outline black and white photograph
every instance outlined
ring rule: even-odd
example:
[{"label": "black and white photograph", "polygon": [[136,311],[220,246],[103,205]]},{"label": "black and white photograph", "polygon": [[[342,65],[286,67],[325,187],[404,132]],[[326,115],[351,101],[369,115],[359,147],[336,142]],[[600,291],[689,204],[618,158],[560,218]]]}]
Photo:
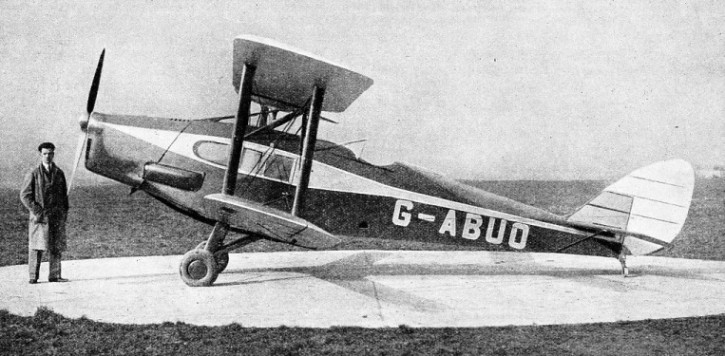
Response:
[{"label": "black and white photograph", "polygon": [[717,1],[368,1],[196,1],[184,0],[34,1],[0,0],[0,355],[725,355],[725,4]]}]

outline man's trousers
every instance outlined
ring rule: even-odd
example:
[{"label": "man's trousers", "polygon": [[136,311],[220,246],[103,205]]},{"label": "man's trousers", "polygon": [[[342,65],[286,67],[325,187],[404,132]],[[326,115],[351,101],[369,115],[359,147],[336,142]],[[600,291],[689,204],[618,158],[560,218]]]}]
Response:
[{"label": "man's trousers", "polygon": [[[28,261],[29,269],[29,278],[32,280],[37,280],[39,276],[39,272],[42,259],[43,250],[36,250],[30,249]],[[49,280],[57,279],[61,278],[61,252],[55,252],[49,249],[48,253],[49,265]]]}]

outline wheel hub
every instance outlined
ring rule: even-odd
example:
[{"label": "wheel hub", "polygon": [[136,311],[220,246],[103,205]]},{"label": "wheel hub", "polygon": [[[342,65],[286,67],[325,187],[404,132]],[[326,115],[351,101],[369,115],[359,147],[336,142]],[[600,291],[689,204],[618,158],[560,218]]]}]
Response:
[{"label": "wheel hub", "polygon": [[207,267],[202,261],[196,260],[194,261],[193,261],[189,264],[188,269],[189,276],[196,280],[199,280],[205,277],[207,273]]}]

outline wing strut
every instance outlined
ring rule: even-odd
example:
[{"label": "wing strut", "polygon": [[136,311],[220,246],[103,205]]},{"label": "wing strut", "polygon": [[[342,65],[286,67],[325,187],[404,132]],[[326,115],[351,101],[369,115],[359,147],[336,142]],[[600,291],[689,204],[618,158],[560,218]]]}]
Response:
[{"label": "wing strut", "polygon": [[305,203],[306,194],[309,182],[312,165],[317,134],[325,91],[325,87],[316,84],[313,90],[310,111],[310,116],[304,124],[304,138],[301,156],[301,171],[297,188],[295,192],[294,200],[291,215],[300,216]]},{"label": "wing strut", "polygon": [[[232,143],[230,147],[228,164],[223,183],[222,193],[226,196],[233,196],[235,192],[239,165],[243,148],[244,136],[248,126],[250,109],[252,98],[252,85],[256,66],[245,63],[243,68],[239,93],[239,106],[235,117],[234,130],[232,136]],[[222,244],[229,230],[228,216],[220,216],[206,244],[205,249],[211,253],[215,253]]]},{"label": "wing strut", "polygon": [[223,185],[223,194],[228,195],[234,195],[237,179],[239,165],[243,147],[244,137],[247,129],[252,98],[252,87],[253,79],[256,68],[255,66],[245,63],[243,68],[239,93],[239,104],[235,119],[234,129],[232,139],[232,144],[230,148],[229,159]]}]

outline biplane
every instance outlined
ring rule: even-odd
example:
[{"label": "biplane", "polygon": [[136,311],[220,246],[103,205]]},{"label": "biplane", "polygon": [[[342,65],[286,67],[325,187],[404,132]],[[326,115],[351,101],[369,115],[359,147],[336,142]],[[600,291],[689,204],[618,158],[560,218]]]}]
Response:
[{"label": "biplane", "polygon": [[179,266],[181,278],[188,286],[210,286],[227,265],[230,251],[261,239],[313,249],[326,249],[340,242],[342,236],[368,237],[478,246],[485,250],[533,252],[554,252],[615,257],[621,262],[623,276],[628,274],[625,256],[650,254],[667,247],[680,232],[688,213],[694,185],[693,168],[683,160],[662,161],[637,170],[613,184],[571,214],[562,216],[484,191],[423,169],[401,163],[382,166],[365,161],[344,145],[317,138],[323,112],[342,113],[373,84],[373,80],[346,67],[268,39],[245,35],[233,39],[233,85],[238,94],[238,110],[233,116],[188,120],[94,112],[105,52],[101,53],[91,87],[85,113],[80,120],[82,134],[71,180],[81,159],[87,170],[130,186],[132,191],[143,191],[180,213],[213,226],[208,237],[184,255]]}]

